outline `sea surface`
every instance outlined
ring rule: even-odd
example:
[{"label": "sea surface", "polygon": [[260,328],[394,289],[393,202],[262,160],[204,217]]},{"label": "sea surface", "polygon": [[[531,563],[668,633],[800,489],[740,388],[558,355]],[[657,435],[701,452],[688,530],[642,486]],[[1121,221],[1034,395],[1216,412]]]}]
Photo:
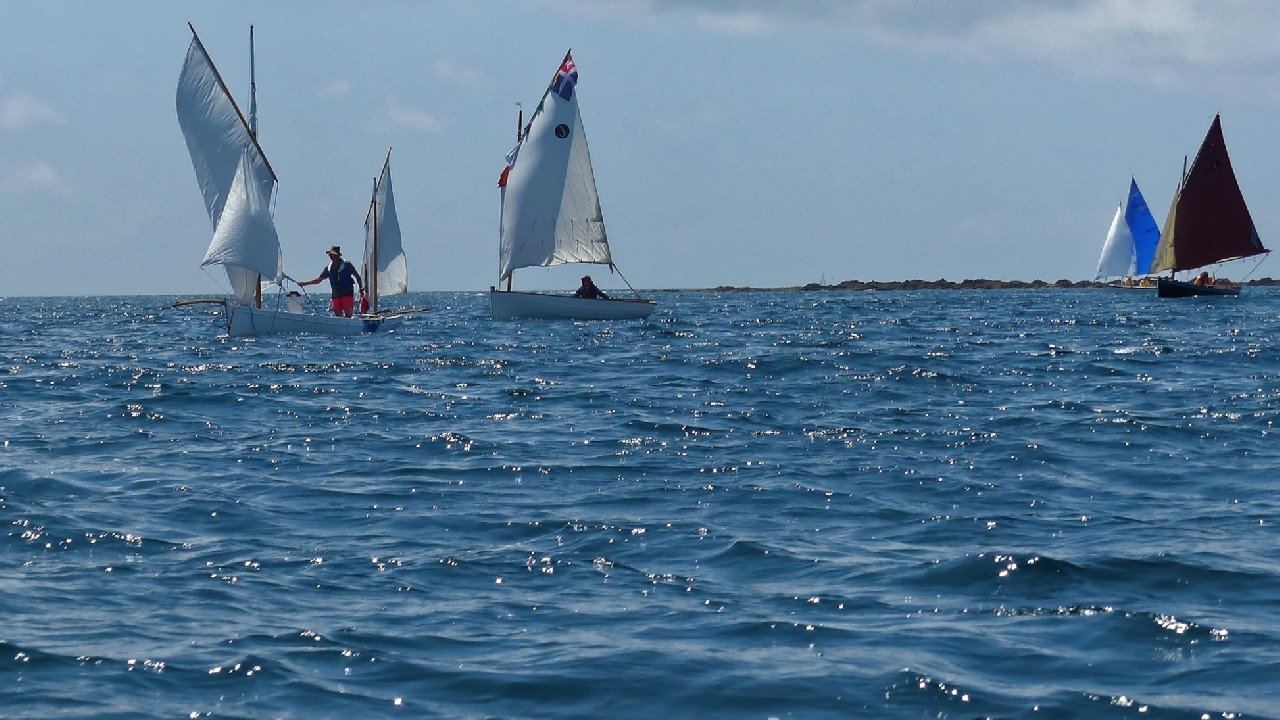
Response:
[{"label": "sea surface", "polygon": [[0,307],[0,718],[1280,718],[1280,324],[1280,292],[1250,287],[1240,298],[1171,300],[1098,290],[662,293],[648,322],[492,321],[484,293],[418,293],[397,301],[430,308],[393,334],[333,339],[310,335],[228,339],[212,306],[170,307],[175,297],[9,298]]}]

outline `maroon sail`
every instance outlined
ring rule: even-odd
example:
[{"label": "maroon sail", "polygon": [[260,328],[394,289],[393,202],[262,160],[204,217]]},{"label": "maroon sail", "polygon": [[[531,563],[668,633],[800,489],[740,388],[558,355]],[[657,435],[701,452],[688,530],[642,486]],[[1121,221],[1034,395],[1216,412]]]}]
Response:
[{"label": "maroon sail", "polygon": [[1213,122],[1178,193],[1165,224],[1151,272],[1188,270],[1268,252],[1261,243],[1234,174],[1222,134],[1219,116],[1215,116]]}]

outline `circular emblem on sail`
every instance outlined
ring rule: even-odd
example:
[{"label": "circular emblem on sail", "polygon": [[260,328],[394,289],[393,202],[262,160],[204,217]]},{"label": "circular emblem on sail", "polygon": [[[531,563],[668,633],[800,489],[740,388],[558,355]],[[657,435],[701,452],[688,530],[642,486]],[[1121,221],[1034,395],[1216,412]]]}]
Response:
[{"label": "circular emblem on sail", "polygon": [[568,137],[570,133],[570,128],[565,124],[559,124],[554,128],[554,132],[557,137],[562,139]]}]

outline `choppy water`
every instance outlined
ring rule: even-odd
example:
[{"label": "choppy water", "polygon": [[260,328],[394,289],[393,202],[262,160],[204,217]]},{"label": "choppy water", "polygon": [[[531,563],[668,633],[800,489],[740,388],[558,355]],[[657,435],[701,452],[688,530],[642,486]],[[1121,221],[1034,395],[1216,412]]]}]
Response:
[{"label": "choppy water", "polygon": [[421,294],[405,302],[434,308],[389,337],[227,339],[206,306],[171,310],[168,297],[11,299],[0,305],[0,712],[4,718],[828,717],[941,718],[1280,718],[1280,437],[1280,294],[1254,289],[1235,301],[1173,301],[1078,290],[845,293],[666,293],[650,322],[492,322],[484,294]]}]

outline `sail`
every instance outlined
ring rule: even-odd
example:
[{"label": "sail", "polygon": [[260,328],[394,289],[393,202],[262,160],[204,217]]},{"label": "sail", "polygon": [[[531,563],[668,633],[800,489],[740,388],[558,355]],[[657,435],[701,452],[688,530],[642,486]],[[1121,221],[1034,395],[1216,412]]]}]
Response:
[{"label": "sail", "polygon": [[612,264],[586,138],[578,107],[576,87],[577,70],[569,53],[565,58],[525,129],[519,142],[508,156],[508,163],[502,174],[499,275],[504,280],[516,268],[574,263]]},{"label": "sail", "polygon": [[1125,220],[1133,240],[1135,261],[1134,274],[1145,275],[1151,273],[1151,266],[1160,236],[1160,230],[1151,212],[1134,179],[1131,179],[1131,187],[1125,210]]},{"label": "sail", "polygon": [[1262,245],[1234,175],[1221,130],[1220,117],[1216,116],[1175,198],[1166,221],[1151,269],[1152,273],[1187,270],[1268,252]]},{"label": "sail", "polygon": [[228,192],[226,201],[201,267],[216,264],[224,265],[239,303],[250,304],[255,302],[259,286],[258,276],[277,283],[283,280],[281,249],[269,208],[269,201],[262,193],[261,178],[255,176],[263,167],[252,162],[247,147],[236,175]]},{"label": "sail", "polygon": [[365,222],[365,240],[364,263],[366,284],[372,291],[375,298],[407,292],[407,263],[403,248],[400,228],[394,202],[388,152],[388,155],[374,189],[370,209]]},{"label": "sail", "polygon": [[1126,202],[1117,209],[1100,257],[1095,279],[1100,280],[1107,278],[1148,274],[1159,238],[1160,232],[1138,187],[1135,180],[1131,179],[1131,185]]},{"label": "sail", "polygon": [[1133,237],[1125,218],[1124,208],[1122,204],[1117,209],[1104,244],[1095,276],[1095,280],[1134,275],[1135,259]]},{"label": "sail", "polygon": [[[237,296],[242,299],[256,293],[258,284],[255,275],[261,274],[265,279],[278,281],[282,276],[279,247],[271,216],[270,201],[276,187],[276,177],[200,40],[194,32],[179,79],[176,97],[177,115],[215,234],[203,265],[223,264]],[[255,230],[242,237],[221,225],[229,206],[233,206],[237,217],[234,228]],[[229,249],[238,244],[252,244],[270,236],[275,246],[262,249]],[[269,234],[262,227],[263,222],[271,226]]]}]

